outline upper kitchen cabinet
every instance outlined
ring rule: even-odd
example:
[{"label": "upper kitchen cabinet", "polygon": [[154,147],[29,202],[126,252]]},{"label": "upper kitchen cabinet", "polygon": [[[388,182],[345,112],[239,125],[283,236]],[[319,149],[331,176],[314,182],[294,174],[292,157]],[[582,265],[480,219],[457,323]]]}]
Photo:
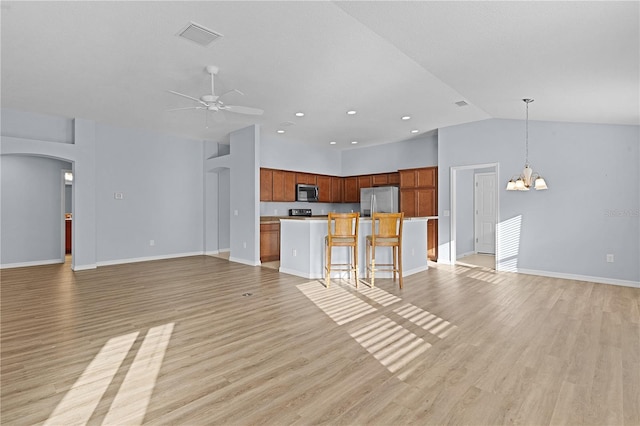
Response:
[{"label": "upper kitchen cabinet", "polygon": [[331,185],[332,189],[331,194],[331,203],[343,203],[344,182],[344,178],[333,176],[331,178]]},{"label": "upper kitchen cabinet", "polygon": [[260,171],[260,201],[273,201],[273,170],[269,169],[261,168]]},{"label": "upper kitchen cabinet", "polygon": [[318,175],[316,177],[316,183],[318,187],[319,196],[318,199],[319,202],[328,202],[326,203],[332,202],[332,176]]},{"label": "upper kitchen cabinet", "polygon": [[359,190],[363,188],[369,188],[373,186],[372,183],[372,176],[370,175],[362,175],[364,176],[359,176],[357,177],[358,181],[358,202],[360,201],[359,198]]},{"label": "upper kitchen cabinet", "polygon": [[427,168],[399,170],[400,182],[400,202],[401,210],[409,217],[437,216],[437,167],[429,167]]},{"label": "upper kitchen cabinet", "polygon": [[290,202],[295,201],[295,197],[296,173],[282,170],[273,170],[273,179],[272,177],[273,192],[272,201],[285,202]]},{"label": "upper kitchen cabinet", "polygon": [[317,184],[316,175],[308,173],[296,173],[296,183],[299,184],[306,184],[315,185]]},{"label": "upper kitchen cabinet", "polygon": [[359,197],[358,176],[352,176],[344,178],[344,183],[343,202],[348,203],[359,203]]},{"label": "upper kitchen cabinet", "polygon": [[400,181],[399,172],[395,172],[393,173],[388,173],[376,174],[371,176],[371,182],[373,187],[384,186],[395,186],[399,185]]},{"label": "upper kitchen cabinet", "polygon": [[423,188],[428,187],[433,188],[437,187],[437,167],[430,167],[426,168],[399,170],[400,184],[400,188]]}]

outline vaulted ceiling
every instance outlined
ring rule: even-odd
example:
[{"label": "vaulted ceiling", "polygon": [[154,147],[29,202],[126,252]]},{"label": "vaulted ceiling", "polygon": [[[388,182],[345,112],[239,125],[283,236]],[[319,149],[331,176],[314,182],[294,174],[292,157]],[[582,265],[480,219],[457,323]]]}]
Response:
[{"label": "vaulted ceiling", "polygon": [[[229,132],[259,122],[266,137],[283,138],[303,144],[327,145],[335,140],[334,149],[354,148],[350,141],[357,140],[361,146],[405,140],[441,127],[490,118],[524,119],[523,97],[534,98],[529,119],[640,125],[640,32],[639,2],[429,2],[386,2],[246,1],[36,2],[1,1],[1,107],[89,119],[125,127],[136,127],[201,139],[223,141]],[[211,92],[205,65],[217,65],[216,94],[235,88],[244,92],[224,95],[225,103],[262,108],[263,116],[197,110],[166,111],[198,104],[194,101],[167,92],[171,90],[197,97]],[[175,35],[191,21],[224,35],[205,47]]]}]

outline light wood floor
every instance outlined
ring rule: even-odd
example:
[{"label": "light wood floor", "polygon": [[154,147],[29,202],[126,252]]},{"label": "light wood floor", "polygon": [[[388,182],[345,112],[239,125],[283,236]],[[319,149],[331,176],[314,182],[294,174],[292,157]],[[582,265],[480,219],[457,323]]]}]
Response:
[{"label": "light wood floor", "polygon": [[456,263],[465,266],[478,266],[491,269],[495,269],[495,255],[489,254],[485,254],[478,253],[474,254],[468,255],[461,258],[457,259]]},{"label": "light wood floor", "polygon": [[405,424],[535,424],[640,425],[640,293],[638,289],[440,265],[405,279],[402,292],[391,280],[376,280],[376,289],[335,281],[328,290],[317,282],[207,256],[185,258],[105,267],[74,273],[62,265],[1,270],[1,422],[8,425],[57,424],[167,424],[196,425],[295,424],[398,425]]}]

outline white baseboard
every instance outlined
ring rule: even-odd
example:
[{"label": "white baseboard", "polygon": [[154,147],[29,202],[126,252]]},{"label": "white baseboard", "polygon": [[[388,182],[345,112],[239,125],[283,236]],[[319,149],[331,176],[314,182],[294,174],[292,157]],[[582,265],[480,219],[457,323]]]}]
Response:
[{"label": "white baseboard", "polygon": [[43,265],[58,264],[64,263],[66,261],[59,259],[47,259],[49,260],[44,260],[24,262],[5,264],[0,265],[0,269],[18,268],[23,267],[39,266]]},{"label": "white baseboard", "polygon": [[221,253],[225,252],[229,252],[232,250],[229,248],[222,248],[218,250]]},{"label": "white baseboard", "polygon": [[212,251],[206,251],[204,254],[208,256],[218,255],[221,252],[218,250],[214,250]]},{"label": "white baseboard", "polygon": [[164,255],[144,257],[123,259],[96,262],[98,267],[103,266],[115,265],[122,264],[142,262],[175,258],[194,256],[203,255],[203,251],[193,252],[179,253]]},{"label": "white baseboard", "polygon": [[624,280],[601,277],[579,275],[536,270],[522,269],[519,268],[515,271],[518,273],[556,278],[580,281],[614,285],[638,288],[640,288],[640,282],[628,280]]},{"label": "white baseboard", "polygon": [[97,268],[97,264],[93,263],[95,264],[88,264],[82,265],[72,266],[72,270],[75,271],[80,271],[96,269]]},{"label": "white baseboard", "polygon": [[256,261],[250,261],[250,260],[232,257],[229,257],[229,261],[243,264],[251,266],[260,266],[260,261],[254,262]]}]

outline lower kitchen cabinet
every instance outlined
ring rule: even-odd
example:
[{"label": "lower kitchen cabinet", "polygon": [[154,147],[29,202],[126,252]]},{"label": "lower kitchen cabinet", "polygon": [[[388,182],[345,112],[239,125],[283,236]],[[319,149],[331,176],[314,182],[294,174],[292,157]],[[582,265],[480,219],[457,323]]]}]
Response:
[{"label": "lower kitchen cabinet", "polygon": [[260,261],[265,262],[276,261],[280,259],[280,222],[270,223],[260,223]]},{"label": "lower kitchen cabinet", "polygon": [[427,258],[432,261],[437,261],[438,255],[438,220],[437,219],[433,220],[429,220],[427,223]]}]

